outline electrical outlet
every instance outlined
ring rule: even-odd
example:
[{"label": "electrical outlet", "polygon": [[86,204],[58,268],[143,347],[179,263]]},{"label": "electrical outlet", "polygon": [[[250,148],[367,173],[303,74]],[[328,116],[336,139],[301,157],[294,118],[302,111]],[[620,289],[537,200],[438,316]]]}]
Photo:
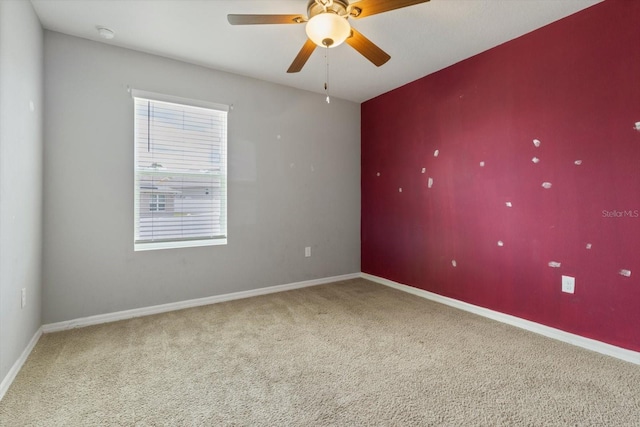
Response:
[{"label": "electrical outlet", "polygon": [[573,294],[575,290],[575,278],[570,276],[564,276],[563,274],[562,279],[562,292],[569,293]]},{"label": "electrical outlet", "polygon": [[311,247],[305,247],[305,257],[311,257]]},{"label": "electrical outlet", "polygon": [[21,291],[21,308],[24,308],[26,305],[26,288],[22,288]]}]

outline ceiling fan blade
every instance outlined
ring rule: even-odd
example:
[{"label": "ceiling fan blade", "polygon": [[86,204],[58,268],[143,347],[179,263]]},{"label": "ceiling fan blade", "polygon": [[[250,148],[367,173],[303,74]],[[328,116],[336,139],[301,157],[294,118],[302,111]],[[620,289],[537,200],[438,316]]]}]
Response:
[{"label": "ceiling fan blade", "polygon": [[357,19],[385,12],[427,2],[431,0],[362,0],[353,4],[351,8],[351,17]]},{"label": "ceiling fan blade", "polygon": [[315,49],[317,45],[309,39],[307,40],[292,63],[286,73],[296,73],[300,71],[303,67]]},{"label": "ceiling fan blade", "polygon": [[228,22],[232,25],[242,25],[265,24],[297,24],[306,22],[307,18],[302,15],[262,15],[240,14],[227,14]]},{"label": "ceiling fan blade", "polygon": [[352,35],[345,40],[345,42],[356,50],[374,64],[379,67],[385,63],[390,59],[389,55],[376,45],[356,30],[351,27]]}]

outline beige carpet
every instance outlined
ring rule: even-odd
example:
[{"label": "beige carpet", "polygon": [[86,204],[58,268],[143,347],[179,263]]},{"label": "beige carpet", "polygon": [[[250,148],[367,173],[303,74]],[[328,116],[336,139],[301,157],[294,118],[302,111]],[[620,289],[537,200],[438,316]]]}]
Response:
[{"label": "beige carpet", "polygon": [[640,426],[640,367],[587,351],[360,279],[44,335],[0,404],[0,426],[89,426],[104,425],[143,426],[408,426],[413,425],[516,426],[521,425]]}]

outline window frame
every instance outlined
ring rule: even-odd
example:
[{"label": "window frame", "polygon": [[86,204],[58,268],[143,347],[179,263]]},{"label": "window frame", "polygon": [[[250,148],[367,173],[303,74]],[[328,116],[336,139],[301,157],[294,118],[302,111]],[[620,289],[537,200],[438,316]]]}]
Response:
[{"label": "window frame", "polygon": [[[130,92],[134,103],[133,117],[134,121],[134,136],[133,140],[134,156],[134,251],[145,251],[150,250],[223,245],[228,244],[228,171],[227,167],[228,139],[228,114],[230,109],[228,105],[139,90],[131,88]],[[221,147],[220,171],[217,176],[220,180],[220,187],[222,195],[221,202],[221,220],[224,224],[223,233],[220,237],[187,237],[168,240],[146,241],[137,241],[141,210],[145,208],[140,205],[141,200],[139,178],[142,175],[138,166],[138,155],[137,151],[138,135],[138,121],[135,109],[135,102],[137,98],[154,102],[176,104],[185,106],[210,110],[214,110],[219,113],[224,113],[223,140]],[[167,197],[162,195],[164,200],[161,204],[159,196],[157,193],[156,211],[150,210],[154,203],[150,201],[146,209],[151,212],[165,212],[167,204]],[[158,209],[161,205],[163,209]]]}]

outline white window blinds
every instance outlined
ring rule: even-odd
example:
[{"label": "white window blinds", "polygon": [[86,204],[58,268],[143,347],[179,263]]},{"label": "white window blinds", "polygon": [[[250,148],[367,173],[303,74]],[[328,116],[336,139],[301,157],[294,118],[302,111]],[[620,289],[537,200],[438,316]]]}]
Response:
[{"label": "white window blinds", "polygon": [[226,244],[227,232],[227,107],[213,104],[138,91],[133,91],[135,110],[135,196],[134,204],[135,216],[135,250]]}]

